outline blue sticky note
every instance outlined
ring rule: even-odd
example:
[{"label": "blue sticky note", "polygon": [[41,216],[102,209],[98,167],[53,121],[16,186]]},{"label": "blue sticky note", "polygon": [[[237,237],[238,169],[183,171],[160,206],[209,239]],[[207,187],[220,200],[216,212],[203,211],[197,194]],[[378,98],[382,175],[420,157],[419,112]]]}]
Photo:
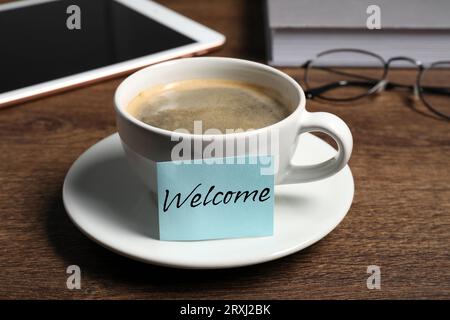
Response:
[{"label": "blue sticky note", "polygon": [[272,156],[248,156],[244,157],[234,157],[231,162],[229,158],[223,158],[222,163],[186,162],[157,162],[157,175],[159,234],[160,240],[197,240],[268,236],[273,235],[274,179],[273,173],[269,174],[262,168],[272,161]]}]

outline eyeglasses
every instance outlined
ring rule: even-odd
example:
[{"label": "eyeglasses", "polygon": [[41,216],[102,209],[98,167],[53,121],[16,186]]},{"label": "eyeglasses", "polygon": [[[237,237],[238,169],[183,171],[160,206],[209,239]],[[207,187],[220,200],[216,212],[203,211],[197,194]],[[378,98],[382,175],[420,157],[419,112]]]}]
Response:
[{"label": "eyeglasses", "polygon": [[[322,52],[314,59],[309,61],[304,65],[305,71],[306,96],[311,99],[317,98],[329,101],[342,102],[353,101],[381,91],[395,89],[413,92],[415,97],[420,98],[427,108],[436,115],[450,121],[450,61],[437,61],[427,67],[423,66],[421,62],[408,57],[395,57],[385,61],[381,56],[368,51],[356,49],[335,49]],[[387,80],[389,68],[395,64],[400,67],[413,66],[418,69],[418,74],[413,83],[404,83],[406,78],[394,82]]]}]

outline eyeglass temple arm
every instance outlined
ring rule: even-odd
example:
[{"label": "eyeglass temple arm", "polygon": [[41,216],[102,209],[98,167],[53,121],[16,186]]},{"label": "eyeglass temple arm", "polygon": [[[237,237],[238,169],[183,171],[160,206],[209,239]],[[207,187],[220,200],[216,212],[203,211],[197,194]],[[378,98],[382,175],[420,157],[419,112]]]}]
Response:
[{"label": "eyeglass temple arm", "polygon": [[[328,91],[341,87],[353,86],[358,87],[362,87],[375,88],[380,81],[376,80],[369,81],[340,81],[328,84],[318,87],[307,90],[305,93],[308,98],[312,98]],[[444,95],[450,95],[450,88],[425,86],[420,88],[422,90],[426,92]],[[406,88],[414,90],[414,86],[407,85],[389,82],[385,82],[382,88],[385,90],[390,90],[396,88]]]},{"label": "eyeglass temple arm", "polygon": [[449,95],[450,97],[450,88],[446,87],[435,87],[423,86],[419,88],[421,89],[421,90],[426,92],[438,94],[445,95]]},{"label": "eyeglass temple arm", "polygon": [[370,88],[375,86],[379,81],[339,81],[337,82],[331,83],[321,86],[307,90],[305,93],[308,98],[312,98],[326,92],[337,88],[350,86],[361,87],[366,87]]},{"label": "eyeglass temple arm", "polygon": [[[327,91],[335,89],[340,87],[347,86],[369,87],[376,91],[380,89],[385,90],[389,90],[397,88],[406,88],[414,91],[416,90],[416,86],[407,85],[375,79],[362,75],[353,74],[342,70],[338,70],[331,67],[322,66],[318,68],[334,74],[349,76],[365,80],[366,81],[357,81],[353,80],[347,81],[340,81],[311,89],[307,90],[305,93],[308,98],[311,98]],[[450,95],[450,88],[440,87],[423,86],[417,89],[419,89],[426,92],[444,95]],[[303,65],[302,67],[307,69],[312,61],[310,60]],[[406,58],[400,57],[389,60],[392,61]],[[309,82],[305,73],[305,83]]]}]

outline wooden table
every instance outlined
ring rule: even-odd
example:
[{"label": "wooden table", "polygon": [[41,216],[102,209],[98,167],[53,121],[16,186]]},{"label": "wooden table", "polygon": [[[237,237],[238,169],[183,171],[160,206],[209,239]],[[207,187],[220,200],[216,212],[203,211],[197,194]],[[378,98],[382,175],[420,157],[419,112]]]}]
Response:
[{"label": "wooden table", "polygon": [[[328,236],[308,249],[279,260],[246,268],[212,271],[184,271],[151,266],[124,258],[105,249],[86,238],[69,220],[62,203],[61,190],[65,174],[77,157],[93,144],[116,131],[112,100],[114,90],[123,78],[119,78],[5,109],[0,111],[0,298],[147,298],[151,299],[172,298],[320,299],[329,298],[351,299],[418,298],[450,298],[450,127],[448,123],[420,113],[426,110],[420,103],[412,104],[403,93],[388,92],[347,105],[334,106],[315,102],[307,104],[310,111],[328,111],[337,114],[349,124],[354,136],[354,150],[350,165],[355,178],[356,192],[352,208],[342,223]],[[184,1],[166,0],[161,3],[225,34],[228,40],[224,47],[211,55],[237,57],[264,62],[264,41],[261,3],[253,1],[226,0]],[[73,264],[80,265],[82,272],[82,290],[66,289],[66,267]],[[368,290],[366,286],[368,265],[381,266],[382,290]],[[301,79],[301,70],[286,69],[296,79]],[[409,71],[404,75],[411,80],[416,73]]]}]

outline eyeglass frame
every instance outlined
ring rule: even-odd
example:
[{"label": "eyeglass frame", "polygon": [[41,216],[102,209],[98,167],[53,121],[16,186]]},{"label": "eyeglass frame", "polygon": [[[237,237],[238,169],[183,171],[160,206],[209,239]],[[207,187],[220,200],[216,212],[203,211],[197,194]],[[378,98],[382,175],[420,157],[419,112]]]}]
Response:
[{"label": "eyeglass frame", "polygon": [[[308,99],[312,99],[317,98],[329,101],[340,102],[348,102],[358,100],[371,95],[372,94],[385,91],[387,86],[391,84],[392,88],[399,87],[406,87],[412,89],[409,85],[396,84],[388,81],[387,78],[390,66],[391,63],[395,61],[407,61],[412,63],[419,70],[413,88],[414,95],[419,97],[428,109],[435,114],[448,120],[450,120],[450,116],[434,109],[432,105],[426,100],[423,94],[423,89],[420,84],[425,71],[439,64],[450,64],[450,60],[444,60],[431,63],[428,67],[424,67],[421,61],[405,56],[396,56],[386,60],[378,54],[368,51],[360,49],[344,48],[332,49],[321,52],[313,59],[308,60],[302,67],[305,68],[304,79],[305,85],[306,87],[305,94]],[[312,88],[309,86],[308,77],[311,68],[314,62],[321,56],[339,52],[351,52],[365,54],[378,59],[383,65],[383,73],[380,80],[376,79],[370,79],[379,81],[365,93],[354,97],[338,99],[323,97],[319,95],[314,95],[311,91],[318,88]],[[347,85],[347,81],[340,81],[337,86],[343,86]]]}]

